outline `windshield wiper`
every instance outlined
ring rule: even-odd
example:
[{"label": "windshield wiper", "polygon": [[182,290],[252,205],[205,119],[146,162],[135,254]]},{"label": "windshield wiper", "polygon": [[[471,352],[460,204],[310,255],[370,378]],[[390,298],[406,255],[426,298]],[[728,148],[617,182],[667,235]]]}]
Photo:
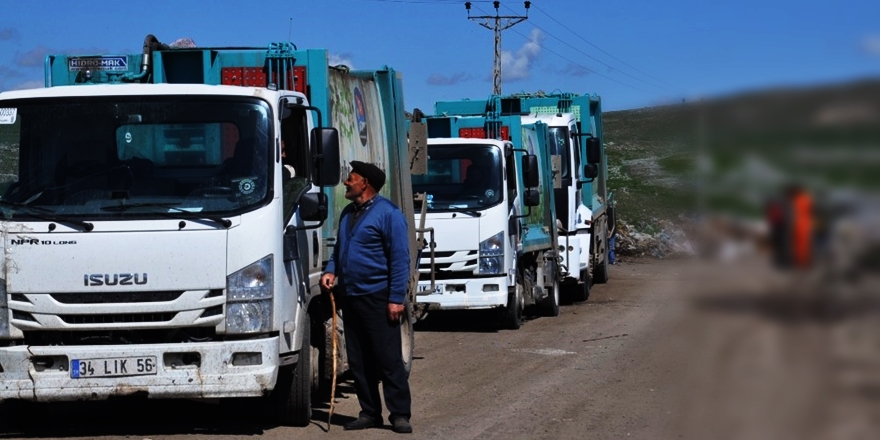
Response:
[{"label": "windshield wiper", "polygon": [[[106,206],[99,209],[106,211],[125,211],[134,208],[166,208],[177,212],[190,214],[201,219],[209,220],[228,229],[232,224],[231,220],[218,216],[203,214],[178,208],[179,203],[135,203],[133,204],[125,204],[110,206]],[[149,213],[177,219],[181,216],[176,216],[169,212],[150,210]]]},{"label": "windshield wiper", "polygon": [[478,211],[472,210],[462,210],[460,211],[456,211],[458,212],[469,215],[473,217],[481,217],[482,213]]},{"label": "windshield wiper", "polygon": [[30,216],[43,220],[66,224],[70,224],[78,226],[87,232],[94,230],[94,224],[90,222],[79,220],[57,215],[52,211],[45,208],[7,201],[5,200],[0,200],[0,206],[5,206],[17,209],[27,210]]}]

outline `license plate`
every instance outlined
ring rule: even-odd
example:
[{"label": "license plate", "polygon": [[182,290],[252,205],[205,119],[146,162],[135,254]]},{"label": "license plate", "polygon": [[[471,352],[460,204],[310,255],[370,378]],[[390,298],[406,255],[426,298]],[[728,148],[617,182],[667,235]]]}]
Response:
[{"label": "license plate", "polygon": [[445,285],[436,283],[435,282],[433,292],[430,284],[418,284],[417,294],[442,294]]},{"label": "license plate", "polygon": [[141,357],[106,358],[98,359],[72,359],[70,363],[70,374],[72,378],[113,377],[151,375],[156,375],[158,369],[156,356]]}]

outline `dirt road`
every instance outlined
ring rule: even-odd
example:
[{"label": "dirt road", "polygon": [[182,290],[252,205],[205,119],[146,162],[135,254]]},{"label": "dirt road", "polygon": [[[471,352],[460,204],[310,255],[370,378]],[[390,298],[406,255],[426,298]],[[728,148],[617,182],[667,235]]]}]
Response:
[{"label": "dirt road", "polygon": [[[635,260],[613,266],[611,283],[594,287],[590,301],[562,306],[560,317],[531,319],[519,331],[497,330],[478,313],[431,315],[416,332],[416,357],[411,380],[414,396],[413,438],[466,439],[788,439],[859,439],[880,437],[880,340],[878,307],[872,282],[835,287],[837,301],[826,301],[815,278],[780,276],[760,260],[728,266],[690,260]],[[374,439],[398,436],[389,430],[344,431],[341,425],[357,416],[358,406],[350,382],[340,385],[332,430],[326,433],[326,407],[316,409],[312,425],[305,428],[274,427],[243,406],[226,406],[192,402],[124,401],[52,405],[50,418],[41,418],[34,428],[7,437],[139,439],[247,438],[288,439]]]}]

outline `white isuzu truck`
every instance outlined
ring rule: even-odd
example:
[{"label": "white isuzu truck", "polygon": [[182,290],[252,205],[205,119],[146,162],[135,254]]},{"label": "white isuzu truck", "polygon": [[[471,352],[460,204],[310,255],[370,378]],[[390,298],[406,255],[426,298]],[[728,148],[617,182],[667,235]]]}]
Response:
[{"label": "white isuzu truck", "polygon": [[[382,191],[413,218],[401,79],[394,70],[356,71],[329,66],[325,50],[297,50],[289,43],[270,44],[267,48],[171,48],[149,35],[141,55],[47,56],[45,88],[0,93],[0,376],[0,398],[5,406],[18,401],[65,401],[143,394],[150,398],[193,398],[265,397],[281,424],[308,425],[315,391],[327,374],[328,308],[319,293],[318,280],[334,238],[337,214],[346,201],[338,183],[350,160],[372,161],[388,171],[388,183]],[[406,351],[412,348],[411,324],[404,342]]]},{"label": "white isuzu truck", "polygon": [[434,115],[425,118],[428,136],[426,174],[413,175],[413,191],[424,196],[424,224],[418,229],[427,235],[428,249],[421,254],[417,307],[424,311],[497,309],[504,327],[517,330],[521,325],[524,310],[535,307],[543,315],[556,316],[559,312],[559,269],[553,183],[547,126],[542,122],[523,123],[519,116],[498,115],[500,97],[492,97],[476,111],[471,111],[473,101],[437,102]]}]

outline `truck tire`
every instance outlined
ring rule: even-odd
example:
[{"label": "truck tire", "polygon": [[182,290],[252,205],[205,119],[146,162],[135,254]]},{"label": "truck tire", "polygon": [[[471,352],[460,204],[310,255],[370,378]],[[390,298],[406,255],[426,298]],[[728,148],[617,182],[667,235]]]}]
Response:
[{"label": "truck tire", "polygon": [[607,208],[608,224],[609,231],[607,235],[609,239],[616,236],[617,234],[616,209],[613,205],[612,205]]},{"label": "truck tire", "polygon": [[558,278],[554,277],[554,281],[553,286],[548,293],[547,297],[540,302],[539,307],[540,316],[555,317],[559,315],[560,287]]},{"label": "truck tire", "polygon": [[518,283],[515,287],[509,289],[508,299],[508,303],[506,307],[502,308],[502,326],[507,329],[516,330],[520,328],[522,324],[523,311],[524,307],[524,299],[522,291],[522,285]]},{"label": "truck tire", "polygon": [[588,270],[580,271],[580,277],[579,281],[567,285],[566,296],[573,302],[582,302],[587,301],[590,295],[591,285],[591,281]]},{"label": "truck tire", "polygon": [[276,386],[272,393],[276,412],[276,420],[279,425],[303,427],[308,425],[311,419],[312,407],[312,366],[311,357],[312,347],[310,335],[311,331],[311,319],[307,313],[305,317],[306,321],[303,326],[302,345],[297,362],[292,366],[283,366],[279,370]]},{"label": "truck tire", "polygon": [[[606,220],[606,236],[601,239],[604,244],[604,249],[601,260],[597,262],[593,269],[592,279],[595,284],[604,284],[608,282],[609,278],[608,268],[609,252],[609,241],[607,233],[607,217]],[[597,245],[599,244],[597,240]]]},{"label": "truck tire", "polygon": [[405,308],[404,315],[401,322],[401,329],[402,357],[407,374],[411,373],[415,340],[413,325],[413,311],[412,302],[407,300],[405,303]]},{"label": "truck tire", "polygon": [[598,284],[603,284],[607,283],[609,279],[608,268],[607,253],[606,255],[606,259],[599,263],[595,269],[594,278],[594,282]]}]

